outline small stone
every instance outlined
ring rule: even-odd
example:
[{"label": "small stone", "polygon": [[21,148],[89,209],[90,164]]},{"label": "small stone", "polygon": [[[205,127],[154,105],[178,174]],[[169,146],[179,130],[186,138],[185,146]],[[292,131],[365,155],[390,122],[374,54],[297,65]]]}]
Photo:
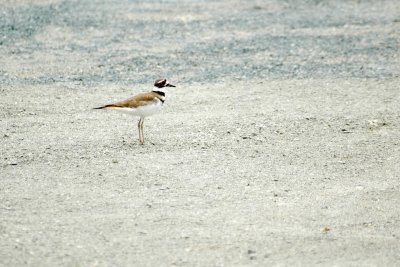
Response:
[{"label": "small stone", "polygon": [[118,160],[114,159],[113,161],[112,159],[112,163],[118,163]]},{"label": "small stone", "polygon": [[331,228],[327,226],[325,226],[320,230],[324,233],[328,233],[327,232],[331,231]]},{"label": "small stone", "polygon": [[374,120],[368,120],[368,124],[370,129],[377,128],[384,126],[388,125],[387,124],[386,122],[380,120],[376,120],[376,119]]},{"label": "small stone", "polygon": [[341,128],[341,132],[344,133],[350,133],[352,132],[348,130],[343,128],[342,130]]}]

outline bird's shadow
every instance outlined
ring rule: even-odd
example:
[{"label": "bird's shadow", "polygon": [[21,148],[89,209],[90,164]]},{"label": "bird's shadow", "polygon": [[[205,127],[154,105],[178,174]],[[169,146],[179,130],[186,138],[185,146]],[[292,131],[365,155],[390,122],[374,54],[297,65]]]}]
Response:
[{"label": "bird's shadow", "polygon": [[135,149],[139,149],[143,150],[150,147],[154,147],[157,146],[157,143],[150,141],[145,141],[145,143],[144,144],[140,144],[138,140],[127,140],[124,138],[122,138],[122,140],[118,145],[121,150]]}]

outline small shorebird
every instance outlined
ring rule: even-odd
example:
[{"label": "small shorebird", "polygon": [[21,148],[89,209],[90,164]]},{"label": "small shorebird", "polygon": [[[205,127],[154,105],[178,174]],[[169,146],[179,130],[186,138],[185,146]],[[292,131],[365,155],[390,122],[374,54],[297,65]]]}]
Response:
[{"label": "small shorebird", "polygon": [[144,144],[144,137],[143,128],[144,118],[158,113],[161,109],[165,100],[165,87],[176,87],[170,83],[165,79],[159,79],[155,81],[153,90],[151,92],[141,93],[123,101],[117,102],[112,104],[108,104],[94,109],[111,109],[120,111],[131,115],[140,117],[138,124],[139,136],[139,140],[140,144]]}]

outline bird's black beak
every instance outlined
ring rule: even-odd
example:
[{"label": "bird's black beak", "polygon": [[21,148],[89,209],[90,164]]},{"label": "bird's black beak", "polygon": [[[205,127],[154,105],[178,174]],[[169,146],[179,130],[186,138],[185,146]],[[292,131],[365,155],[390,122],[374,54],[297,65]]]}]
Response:
[{"label": "bird's black beak", "polygon": [[167,84],[166,87],[177,87],[171,84]]}]

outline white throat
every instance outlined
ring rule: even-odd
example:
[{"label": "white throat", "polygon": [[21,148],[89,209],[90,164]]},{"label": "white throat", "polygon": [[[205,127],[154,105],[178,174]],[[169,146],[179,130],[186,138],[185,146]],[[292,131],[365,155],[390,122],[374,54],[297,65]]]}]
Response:
[{"label": "white throat", "polygon": [[153,89],[153,91],[157,91],[166,93],[166,88],[165,87],[161,88],[154,86]]}]

